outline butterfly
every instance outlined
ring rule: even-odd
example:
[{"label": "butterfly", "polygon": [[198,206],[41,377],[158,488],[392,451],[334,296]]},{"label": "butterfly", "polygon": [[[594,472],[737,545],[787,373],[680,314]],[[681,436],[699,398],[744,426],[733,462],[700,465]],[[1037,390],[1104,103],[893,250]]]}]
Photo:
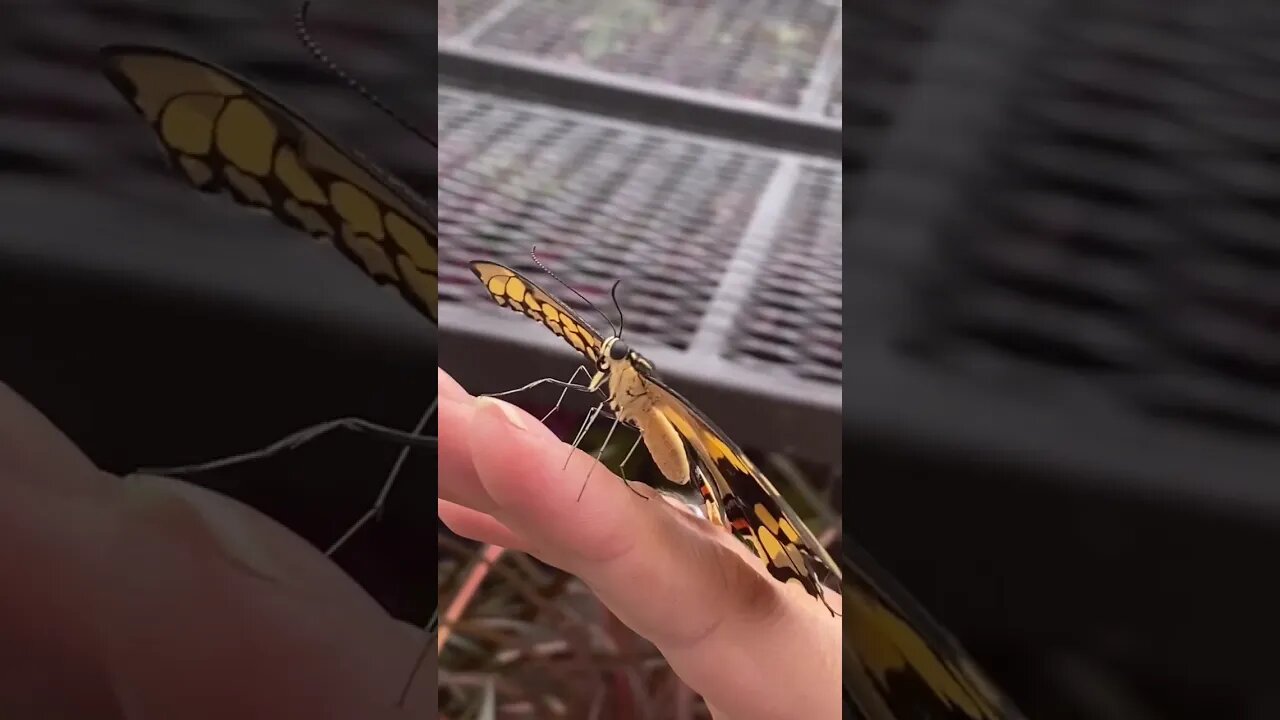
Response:
[{"label": "butterfly", "polygon": [[770,574],[782,583],[797,581],[812,595],[827,604],[818,567],[840,579],[841,569],[768,479],[730,438],[700,411],[658,377],[654,365],[624,342],[620,332],[606,337],[586,323],[578,314],[517,271],[491,261],[474,261],[469,265],[495,303],[530,317],[564,339],[587,360],[594,373],[586,386],[561,385],[605,394],[615,418],[639,430],[641,437],[662,474],[670,481],[684,485],[696,478],[711,521],[728,529],[763,559]]},{"label": "butterfly", "polygon": [[299,115],[246,80],[216,65],[164,48],[116,45],[101,49],[105,75],[149,124],[170,162],[193,187],[208,193],[228,192],[237,203],[268,212],[288,226],[330,241],[350,260],[379,284],[394,286],[410,304],[434,323],[438,317],[438,242],[436,210],[425,199],[357,153],[344,151]]},{"label": "butterfly", "polygon": [[854,706],[866,720],[892,720],[903,717],[952,718],[959,720],[1023,720],[1023,715],[990,681],[948,632],[862,549],[846,537],[841,558],[851,572],[843,580],[843,673],[846,704]]},{"label": "butterfly", "polygon": [[[239,204],[267,212],[290,227],[330,242],[378,284],[391,286],[433,324],[438,320],[438,226],[435,206],[357,153],[345,151],[298,114],[248,81],[216,65],[165,48],[114,44],[100,50],[107,78],[147,122],[172,166],[196,189],[210,193],[228,193]],[[358,418],[344,418],[305,429],[260,450],[196,465],[149,470],[162,475],[202,471],[269,456],[300,445],[332,429],[357,430],[404,445],[400,459],[387,478],[375,504],[325,552],[330,556],[380,510],[410,446],[435,448],[435,438],[417,435],[436,408],[433,401],[413,433],[383,426]],[[416,664],[399,699],[402,706],[425,655]],[[297,18],[302,28],[307,6],[305,2]],[[434,616],[427,633],[434,633]]]}]

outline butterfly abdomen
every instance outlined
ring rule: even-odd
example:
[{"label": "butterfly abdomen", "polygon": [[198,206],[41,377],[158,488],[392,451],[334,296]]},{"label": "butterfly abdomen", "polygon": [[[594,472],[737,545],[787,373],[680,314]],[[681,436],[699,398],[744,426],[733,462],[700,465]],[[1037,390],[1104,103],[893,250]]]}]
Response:
[{"label": "butterfly abdomen", "polygon": [[690,477],[690,469],[688,456],[682,439],[668,420],[657,412],[650,411],[637,414],[630,418],[640,430],[646,447],[658,468],[667,479],[678,484],[688,484]]}]

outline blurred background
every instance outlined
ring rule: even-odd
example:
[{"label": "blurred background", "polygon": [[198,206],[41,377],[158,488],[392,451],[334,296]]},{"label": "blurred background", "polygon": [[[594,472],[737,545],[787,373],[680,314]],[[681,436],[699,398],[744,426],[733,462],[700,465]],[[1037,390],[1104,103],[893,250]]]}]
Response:
[{"label": "blurred background", "polygon": [[[833,553],[839,546],[842,481],[840,442],[841,316],[840,13],[838,5],[815,2],[570,2],[536,0],[529,2],[446,2],[439,5],[440,365],[473,392],[505,391],[544,377],[567,380],[581,361],[563,341],[532,320],[495,305],[466,265],[473,259],[493,259],[527,274],[604,333],[624,322],[627,341],[655,363],[663,377],[747,448]],[[441,716],[467,718],[491,689],[502,717],[709,718],[698,699],[674,677],[654,648],[613,619],[580,583],[529,558],[471,545],[445,532],[440,538]],[[573,439],[592,401],[575,393],[547,422],[562,438]],[[547,386],[508,398],[540,416],[553,408],[560,390]],[[626,475],[673,491],[642,451],[625,467]],[[624,429],[602,451],[602,461],[615,471],[637,436]],[[593,452],[605,442],[610,423],[601,421],[580,444]],[[530,253],[536,246],[538,259],[588,301],[581,301],[538,267]],[[608,292],[618,278],[620,318]],[[588,482],[614,482],[600,473]]]},{"label": "blurred background", "polygon": [[[538,325],[490,304],[463,264],[484,256],[533,273],[529,250],[600,307],[614,278],[635,346],[755,456],[822,537],[846,530],[950,629],[1031,718],[1279,718],[1280,699],[1272,688],[1280,591],[1267,582],[1280,532],[1276,325],[1280,163],[1280,9],[1266,2],[912,1],[833,3],[816,0],[498,0],[421,5],[407,2],[321,3],[312,9],[313,32],[339,62],[405,115],[426,120],[438,73],[439,157],[327,77],[291,37],[292,2],[62,2],[18,3],[0,32],[0,208],[0,377],[33,401],[101,463],[113,469],[201,460],[261,445],[309,423],[349,414],[411,427],[434,390],[427,376],[436,357],[473,392],[495,391],[573,372],[573,355]],[[438,332],[326,249],[218,198],[205,199],[165,176],[146,129],[96,71],[97,45],[147,41],[190,52],[239,71],[372,157],[440,204],[442,320]],[[503,717],[698,717],[696,703],[647,646],[608,618],[576,583],[536,562],[465,542],[430,523],[429,483],[402,482],[385,518],[338,559],[397,616],[425,623],[438,593],[449,629],[441,660],[441,708],[467,718],[492,691]],[[272,461],[200,479],[247,499],[324,546],[372,499],[395,450],[336,436]],[[578,399],[552,419],[570,435],[586,409]],[[556,394],[544,389],[521,399],[533,411],[550,408]],[[423,571],[433,542],[440,547],[436,589]],[[431,457],[409,476],[431,477]]]}]

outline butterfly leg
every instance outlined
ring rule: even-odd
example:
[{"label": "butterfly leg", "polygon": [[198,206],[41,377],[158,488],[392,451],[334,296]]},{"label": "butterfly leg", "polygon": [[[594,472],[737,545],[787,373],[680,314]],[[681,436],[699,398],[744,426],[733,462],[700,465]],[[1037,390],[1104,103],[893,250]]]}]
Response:
[{"label": "butterfly leg", "polygon": [[577,448],[580,443],[589,429],[603,409],[604,403],[600,403],[589,411],[572,444],[570,452],[566,459],[564,470],[567,466],[572,457],[572,451]]},{"label": "butterfly leg", "polygon": [[601,458],[604,451],[607,447],[612,435],[619,423],[619,420],[615,418],[608,431],[595,456],[596,462],[591,465],[579,493],[578,498],[579,502],[585,490],[586,485],[595,466],[600,463]]},{"label": "butterfly leg", "polygon": [[[637,434],[637,438],[619,465],[619,472],[626,486],[635,494],[647,500],[649,498],[632,487],[626,477],[625,472],[625,465],[641,442],[643,438],[643,434]],[[615,417],[614,421],[616,426],[617,420]]]},{"label": "butterfly leg", "polygon": [[[377,424],[358,417],[347,417],[328,421],[300,430],[262,448],[202,463],[179,466],[148,468],[137,468],[136,473],[163,475],[192,474],[267,458],[285,451],[295,449],[323,435],[336,430],[345,430],[363,433],[375,438],[409,447],[422,447],[436,449],[438,438],[422,436],[416,432],[409,432]],[[434,412],[434,402],[429,412]]]},{"label": "butterfly leg", "polygon": [[[551,384],[561,386],[564,390],[561,395],[561,402],[568,390],[588,391],[591,389],[586,385],[572,383],[580,371],[586,373],[589,379],[590,374],[585,367],[580,366],[575,370],[568,383],[554,378],[543,378],[511,390],[494,393],[483,393],[480,397],[501,397],[525,391],[543,384]],[[556,408],[561,404],[557,401]]]},{"label": "butterfly leg", "polygon": [[545,414],[539,421],[543,423],[560,408],[568,392],[571,387],[576,387],[580,389],[587,390],[586,386],[574,386],[574,382],[580,371],[586,378],[590,379],[591,373],[587,370],[585,366],[579,365],[569,379],[568,384],[564,386],[560,395],[552,409]]},{"label": "butterfly leg", "polygon": [[[386,501],[413,446],[405,445],[401,450],[389,471],[374,503],[355,523],[326,550],[326,555],[332,555],[372,519],[380,518],[385,508]],[[439,399],[435,397],[418,421],[412,433],[416,436],[423,429],[431,417],[436,411]]]}]

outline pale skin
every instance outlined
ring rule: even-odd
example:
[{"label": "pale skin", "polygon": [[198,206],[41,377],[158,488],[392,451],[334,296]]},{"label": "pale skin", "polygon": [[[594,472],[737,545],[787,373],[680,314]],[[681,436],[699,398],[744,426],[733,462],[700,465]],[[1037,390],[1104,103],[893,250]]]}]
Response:
[{"label": "pale skin", "polygon": [[[436,669],[429,664],[418,672],[404,708],[393,707],[424,642],[421,630],[394,619],[317,549],[245,505],[185,483],[157,477],[120,478],[103,472],[31,405],[0,383],[0,669],[0,717],[49,719],[222,720],[228,717],[429,718]],[[576,495],[592,458],[579,452],[563,470],[567,448],[531,416],[498,400],[479,401],[440,373],[440,518],[461,535],[531,553],[580,576],[619,618],[655,643],[685,682],[709,701],[719,720],[840,718],[840,622],[799,587],[784,587],[765,574],[758,560],[727,534],[662,502],[642,500],[600,467],[579,503]]]},{"label": "pale skin", "polygon": [[185,483],[158,477],[116,477],[102,471],[35,409],[0,383],[0,669],[0,717],[20,719],[225,720],[229,718],[428,718],[435,707],[433,665],[419,672],[404,709],[395,706],[424,641],[422,630],[394,619],[322,553],[272,520],[237,502]]},{"label": "pale skin", "polygon": [[[717,720],[812,720],[841,717],[841,621],[799,586],[780,584],[767,574],[762,562],[726,532],[659,499],[643,500],[605,469],[596,467],[579,502],[577,493],[594,457],[576,450],[565,469],[569,448],[531,415],[499,399],[473,397],[443,371],[439,371],[439,518],[461,536],[531,554],[581,578],[619,619],[655,644],[681,679],[706,700]],[[839,609],[839,597],[831,593],[827,603]]]}]

